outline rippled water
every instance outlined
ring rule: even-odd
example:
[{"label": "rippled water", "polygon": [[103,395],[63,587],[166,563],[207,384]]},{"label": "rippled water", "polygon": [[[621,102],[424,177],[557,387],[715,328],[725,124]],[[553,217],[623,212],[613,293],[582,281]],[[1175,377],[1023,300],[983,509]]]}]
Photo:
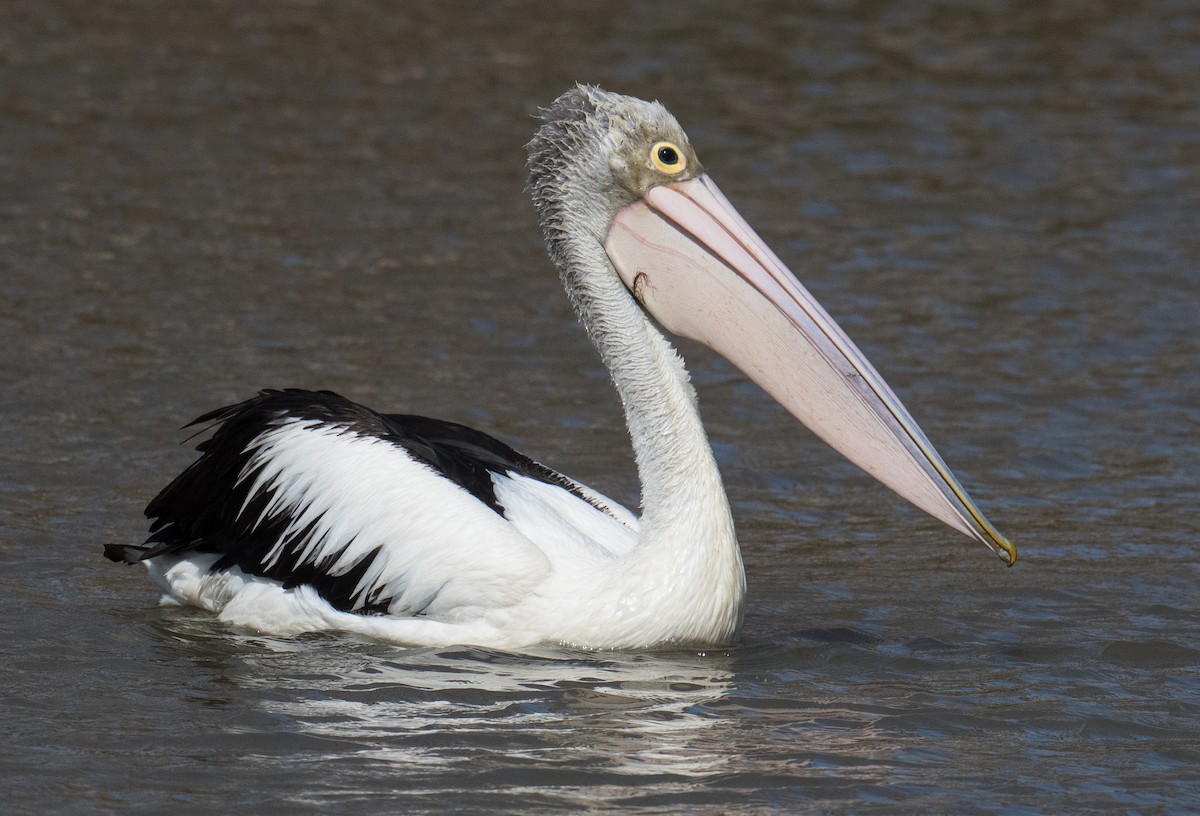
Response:
[{"label": "rippled water", "polygon": [[[1200,807],[1200,635],[1196,536],[1200,529],[1200,16],[1190,3],[1021,3],[590,4],[547,11],[541,4],[82,3],[6,2],[0,12],[0,557],[0,793],[6,812],[450,812],[1193,812]],[[226,629],[201,612],[161,607],[143,575],[99,559],[102,543],[140,539],[144,502],[190,458],[175,428],[198,413],[268,386],[328,387],[383,409],[431,414],[478,425],[630,504],[638,495],[618,406],[544,256],[522,185],[533,112],[578,79],[665,102],[680,117],[717,182],[866,350],[994,521],[1019,544],[1022,562],[1009,571],[841,463],[720,358],[685,344],[744,543],[750,595],[743,643],[711,653],[586,654],[547,650],[517,656],[472,648],[409,650],[333,637],[272,640]]]}]

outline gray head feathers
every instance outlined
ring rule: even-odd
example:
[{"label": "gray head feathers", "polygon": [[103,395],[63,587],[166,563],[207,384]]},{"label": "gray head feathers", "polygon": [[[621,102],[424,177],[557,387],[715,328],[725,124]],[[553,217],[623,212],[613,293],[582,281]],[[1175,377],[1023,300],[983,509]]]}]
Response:
[{"label": "gray head feathers", "polygon": [[[616,212],[641,196],[656,184],[693,177],[703,171],[676,119],[660,104],[607,92],[593,86],[577,85],[541,111],[543,123],[528,146],[529,186],[551,256],[566,275],[564,264],[571,252],[565,242],[589,238],[602,244]],[[687,171],[669,178],[654,168],[651,158],[652,147],[660,142],[669,142],[679,147],[687,164]]]}]

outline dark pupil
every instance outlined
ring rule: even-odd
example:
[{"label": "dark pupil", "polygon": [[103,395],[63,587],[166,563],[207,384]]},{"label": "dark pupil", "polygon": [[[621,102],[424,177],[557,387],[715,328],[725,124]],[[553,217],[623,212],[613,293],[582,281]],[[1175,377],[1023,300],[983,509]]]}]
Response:
[{"label": "dark pupil", "polygon": [[679,159],[677,152],[674,148],[668,146],[664,146],[659,148],[657,155],[660,162],[665,165],[673,165],[677,163]]}]

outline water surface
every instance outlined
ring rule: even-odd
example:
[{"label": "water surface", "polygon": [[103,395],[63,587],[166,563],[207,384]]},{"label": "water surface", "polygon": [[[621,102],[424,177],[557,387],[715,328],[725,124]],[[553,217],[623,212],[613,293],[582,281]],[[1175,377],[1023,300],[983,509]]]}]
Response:
[{"label": "water surface", "polygon": [[[938,3],[594,4],[547,13],[540,4],[85,3],[6,3],[0,14],[0,543],[1,791],[7,812],[450,812],[1190,813],[1200,797],[1200,622],[1197,609],[1200,464],[1200,18],[1188,3]],[[479,426],[633,506],[638,493],[618,404],[546,261],[524,188],[523,153],[537,110],[578,79],[665,102],[679,116],[715,179],[868,353],[996,524],[1018,543],[1022,561],[1012,569],[913,510],[835,457],[722,359],[684,343],[739,526],[750,591],[743,641],[705,653],[584,654],[547,648],[520,656],[472,648],[409,650],[333,636],[277,640],[226,629],[198,611],[159,607],[147,579],[99,558],[103,542],[140,540],[144,503],[191,458],[178,425],[265,386],[326,387],[385,410],[431,414]]]}]

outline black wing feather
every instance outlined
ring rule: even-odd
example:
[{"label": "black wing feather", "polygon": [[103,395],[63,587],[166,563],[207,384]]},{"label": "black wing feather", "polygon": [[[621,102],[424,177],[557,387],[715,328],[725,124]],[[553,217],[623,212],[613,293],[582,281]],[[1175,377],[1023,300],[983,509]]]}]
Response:
[{"label": "black wing feather", "polygon": [[492,473],[515,473],[565,489],[608,514],[610,510],[583,493],[575,483],[484,433],[462,425],[414,415],[382,415],[329,391],[265,390],[249,400],[205,413],[186,427],[215,424],[214,435],[195,446],[201,455],[147,505],[145,513],[152,521],[145,545],[105,545],[105,556],[117,562],[134,563],[163,555],[196,552],[219,554],[213,570],[237,567],[248,573],[278,580],[286,587],[309,584],[336,609],[364,613],[386,612],[394,599],[371,592],[356,592],[359,582],[380,552],[378,547],[362,557],[349,570],[335,575],[329,571],[341,552],[314,562],[300,560],[316,526],[291,535],[272,564],[268,559],[290,526],[291,514],[262,518],[275,493],[269,487],[252,493],[254,477],[240,478],[257,452],[256,440],[284,420],[311,420],[389,442],[467,490],[499,515],[505,513],[495,494]]}]

